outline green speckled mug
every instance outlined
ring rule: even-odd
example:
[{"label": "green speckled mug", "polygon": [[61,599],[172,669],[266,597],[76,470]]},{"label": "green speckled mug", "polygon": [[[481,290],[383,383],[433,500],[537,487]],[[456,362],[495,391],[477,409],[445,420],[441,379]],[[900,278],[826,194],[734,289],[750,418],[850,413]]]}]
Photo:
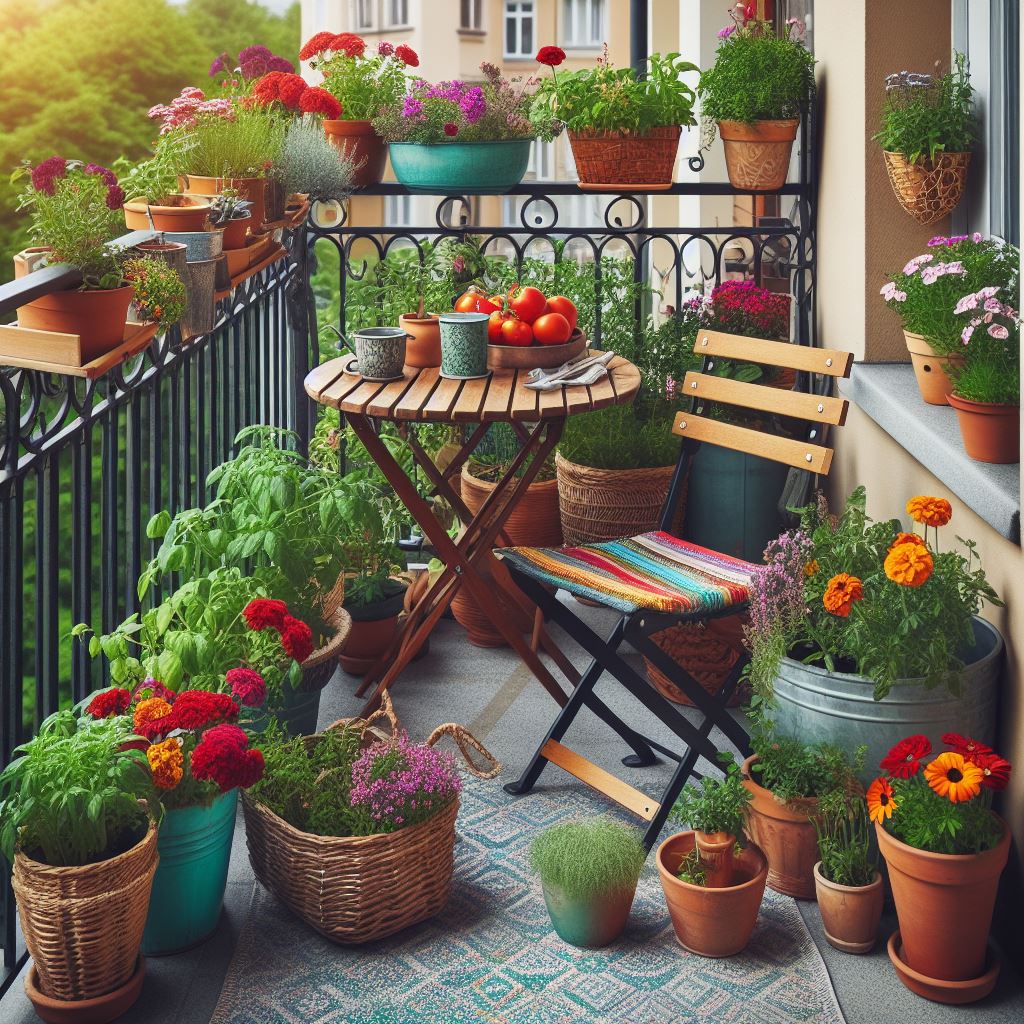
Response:
[{"label": "green speckled mug", "polygon": [[465,379],[485,376],[487,372],[488,342],[487,332],[489,316],[485,313],[448,313],[440,316],[441,347],[442,355],[441,372],[444,377]]},{"label": "green speckled mug", "polygon": [[399,379],[403,376],[406,348],[407,332],[402,328],[381,327],[365,329],[353,332],[354,348],[360,375],[369,381],[383,381]]}]

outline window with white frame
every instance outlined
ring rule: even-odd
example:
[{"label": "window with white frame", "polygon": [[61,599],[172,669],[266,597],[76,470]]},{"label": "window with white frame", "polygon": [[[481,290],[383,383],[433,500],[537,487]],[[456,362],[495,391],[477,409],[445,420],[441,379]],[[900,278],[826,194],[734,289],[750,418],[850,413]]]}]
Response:
[{"label": "window with white frame", "polygon": [[504,57],[509,58],[532,58],[534,54],[534,34],[535,5],[533,0],[506,0],[504,15]]},{"label": "window with white frame", "polygon": [[556,164],[556,146],[557,140],[546,142],[536,139],[531,146],[527,175],[535,180],[545,181],[554,180]]},{"label": "window with white frame", "polygon": [[409,25],[409,21],[408,0],[384,0],[384,27],[390,28],[401,27]]},{"label": "window with white frame", "polygon": [[483,0],[461,0],[461,12],[460,29],[468,31],[483,31]]},{"label": "window with white frame", "polygon": [[592,48],[600,47],[605,39],[605,0],[563,0],[563,37],[565,45],[569,47]]},{"label": "window with white frame", "polygon": [[390,195],[385,197],[384,222],[391,228],[404,228],[410,226],[412,221],[412,197],[408,195]]},{"label": "window with white frame", "polygon": [[351,4],[352,12],[352,27],[354,31],[371,31],[377,28],[377,12],[378,0],[352,0]]}]

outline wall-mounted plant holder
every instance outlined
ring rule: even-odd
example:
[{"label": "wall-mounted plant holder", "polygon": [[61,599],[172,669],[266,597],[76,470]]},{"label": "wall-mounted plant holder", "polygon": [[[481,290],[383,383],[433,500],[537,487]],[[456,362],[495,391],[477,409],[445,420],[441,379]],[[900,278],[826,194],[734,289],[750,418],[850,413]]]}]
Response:
[{"label": "wall-mounted plant holder", "polygon": [[83,361],[80,335],[25,328],[15,325],[0,325],[0,365],[11,366],[91,379],[101,376],[115,366],[145,349],[160,329],[156,322],[126,322],[122,342],[111,350],[91,360]]},{"label": "wall-mounted plant holder", "polygon": [[902,154],[885,151],[884,155],[887,171],[898,202],[919,224],[928,225],[945,216],[957,206],[963,197],[971,156],[971,152],[951,153],[940,153],[933,162],[927,158],[911,164]]}]

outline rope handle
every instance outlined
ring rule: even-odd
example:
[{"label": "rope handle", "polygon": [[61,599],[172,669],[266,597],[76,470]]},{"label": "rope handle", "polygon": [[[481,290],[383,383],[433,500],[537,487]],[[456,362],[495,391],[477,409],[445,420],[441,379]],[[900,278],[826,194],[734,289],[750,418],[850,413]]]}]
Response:
[{"label": "rope handle", "polygon": [[[426,741],[426,746],[433,746],[446,735],[451,737],[457,746],[471,774],[481,779],[492,779],[498,776],[502,770],[501,764],[464,726],[453,723],[438,725]],[[482,767],[476,763],[471,751],[475,751],[483,760],[485,766]]]},{"label": "rope handle", "polygon": [[325,728],[323,732],[359,725],[361,735],[365,733],[374,723],[383,719],[387,722],[392,738],[398,737],[401,729],[390,698],[386,690],[382,693],[379,707],[365,719],[356,719],[346,718],[340,719]]}]

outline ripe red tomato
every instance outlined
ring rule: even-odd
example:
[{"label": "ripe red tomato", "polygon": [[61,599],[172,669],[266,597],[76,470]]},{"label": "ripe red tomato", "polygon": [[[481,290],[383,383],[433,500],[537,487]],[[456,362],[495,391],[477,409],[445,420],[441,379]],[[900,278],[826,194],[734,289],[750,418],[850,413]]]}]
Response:
[{"label": "ripe red tomato", "polygon": [[533,331],[530,325],[514,317],[510,317],[503,322],[501,328],[501,344],[511,346],[526,347],[532,344],[534,338]]},{"label": "ripe red tomato", "polygon": [[561,295],[548,298],[546,309],[546,313],[555,313],[564,316],[573,331],[576,328],[578,319],[577,309],[573,302],[567,298]]},{"label": "ripe red tomato", "polygon": [[492,303],[498,310],[504,310],[507,303],[506,295],[500,294],[488,296],[488,301]]},{"label": "ripe red tomato", "polygon": [[482,292],[468,291],[457,299],[453,310],[460,313],[477,312],[490,314],[499,308],[496,304],[492,303]]},{"label": "ripe red tomato", "polygon": [[488,325],[488,342],[491,344],[503,344],[502,337],[502,325],[507,321],[512,319],[512,314],[501,310],[496,310],[490,314]]},{"label": "ripe red tomato", "polygon": [[510,307],[519,319],[530,324],[545,312],[546,304],[546,298],[539,289],[528,286],[523,287],[515,286],[509,292]]},{"label": "ripe red tomato", "polygon": [[572,333],[572,328],[566,317],[559,313],[547,313],[537,318],[532,326],[535,338],[539,344],[546,345],[562,344],[568,341]]}]

